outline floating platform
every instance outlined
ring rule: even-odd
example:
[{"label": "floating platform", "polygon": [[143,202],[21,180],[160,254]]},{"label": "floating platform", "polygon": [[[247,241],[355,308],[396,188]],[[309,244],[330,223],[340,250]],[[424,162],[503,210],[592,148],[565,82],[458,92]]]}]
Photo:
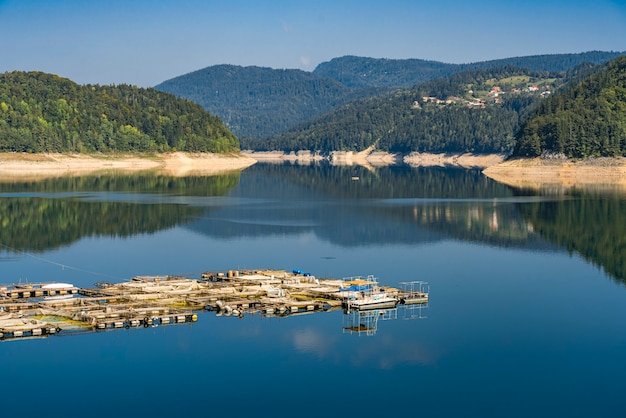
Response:
[{"label": "floating platform", "polygon": [[37,283],[33,284],[17,284],[0,286],[0,298],[19,299],[29,298],[48,297],[70,296],[78,293],[79,289],[70,284],[62,283]]},{"label": "floating platform", "polygon": [[[0,340],[24,337],[39,337],[53,335],[68,329],[75,331],[124,329],[190,323],[197,321],[197,312],[203,310],[214,311],[221,316],[242,317],[249,314],[259,314],[265,316],[279,316],[300,315],[343,308],[364,310],[385,307],[393,308],[400,304],[423,303],[428,300],[428,294],[423,287],[402,290],[389,287],[380,287],[372,278],[320,279],[298,270],[291,272],[280,270],[230,270],[222,273],[204,273],[196,279],[173,276],[140,276],[121,283],[97,283],[95,288],[78,288],[66,283],[50,283],[16,284],[0,286]],[[380,299],[384,293],[384,306],[368,303],[370,296],[372,301]],[[55,318],[54,322],[37,319],[42,317]]]}]

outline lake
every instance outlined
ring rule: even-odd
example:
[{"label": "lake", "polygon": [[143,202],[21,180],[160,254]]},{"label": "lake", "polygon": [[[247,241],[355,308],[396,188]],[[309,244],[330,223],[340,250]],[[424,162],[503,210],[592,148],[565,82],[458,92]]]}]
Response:
[{"label": "lake", "polygon": [[124,176],[114,174],[24,182],[0,183],[0,283],[60,281],[91,288],[99,281],[119,282],[140,275],[183,275],[198,278],[202,272],[235,269],[301,269],[322,278],[373,274],[385,285],[396,286],[403,281],[424,280],[430,284],[430,301],[426,307],[391,311],[377,317],[370,332],[351,332],[346,325],[355,319],[339,310],[285,318],[248,315],[241,319],[202,311],[194,323],[0,342],[2,416],[271,416],[275,417],[364,416],[490,417],[622,417],[626,408],[622,385],[626,370],[626,195],[617,191],[586,189],[533,191],[513,189],[494,182],[474,170],[396,167],[376,168],[257,164],[240,173],[208,177],[167,178],[148,174]]}]

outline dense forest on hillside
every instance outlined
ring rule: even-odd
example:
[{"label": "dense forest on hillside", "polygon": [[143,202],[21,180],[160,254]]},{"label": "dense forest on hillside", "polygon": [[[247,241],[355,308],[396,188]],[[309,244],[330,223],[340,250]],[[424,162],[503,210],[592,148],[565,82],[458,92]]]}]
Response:
[{"label": "dense forest on hillside", "polygon": [[416,85],[433,79],[446,77],[458,72],[463,72],[473,70],[481,70],[506,66],[514,66],[528,69],[532,71],[553,72],[565,72],[585,62],[599,64],[622,55],[625,52],[613,52],[591,51],[577,54],[554,54],[507,58],[466,64],[450,64],[441,62],[416,59],[385,59],[350,56],[341,57],[319,64],[313,73],[320,76],[334,79],[352,88],[375,87],[412,87]]},{"label": "dense forest on hillside", "polygon": [[606,63],[599,71],[578,83],[573,83],[543,103],[533,116],[525,121],[518,133],[514,156],[533,157],[548,153],[562,154],[571,158],[579,158],[609,156],[626,156],[626,55]]},{"label": "dense forest on hillside", "polygon": [[360,151],[375,143],[378,149],[393,152],[450,152],[503,153],[510,152],[514,145],[514,133],[520,122],[540,99],[567,79],[564,73],[542,73],[508,66],[484,70],[458,73],[446,78],[429,81],[410,89],[399,89],[387,94],[348,103],[338,109],[306,123],[284,134],[262,141],[242,140],[242,147],[263,150],[278,149],[288,151],[303,149],[323,151],[348,150]]},{"label": "dense forest on hillside", "polygon": [[283,70],[251,66],[217,65],[177,77],[159,84],[155,88],[196,102],[212,113],[220,116],[224,123],[239,137],[263,138],[278,134],[299,123],[318,115],[359,96],[373,94],[377,90],[371,89],[358,92],[332,79],[319,77],[311,73],[299,70]]},{"label": "dense forest on hillside", "polygon": [[[626,211],[626,201],[621,193],[609,193],[583,189],[579,191],[572,191],[569,199],[564,199],[530,202],[519,207],[525,218],[544,239],[566,249],[570,254],[575,252],[581,254],[584,258],[602,269],[621,283],[626,282],[626,219],[623,215]],[[602,193],[602,199],[598,199],[597,193]]]},{"label": "dense forest on hillside", "polygon": [[319,64],[312,73],[319,76],[334,79],[351,88],[380,87],[396,88],[401,87],[410,87],[426,81],[450,75],[457,70],[458,65],[418,59],[383,59],[352,56],[344,56]]},{"label": "dense forest on hillside", "polygon": [[242,140],[262,139],[278,135],[351,101],[387,93],[394,88],[408,88],[434,79],[447,77],[455,73],[514,65],[534,71],[565,72],[583,62],[598,63],[614,58],[621,53],[596,51],[577,54],[561,54],[511,58],[468,64],[453,64],[415,59],[379,59],[349,56],[333,59],[318,66],[312,73],[303,71],[229,65],[218,65],[205,68],[161,83],[154,88],[194,101],[222,119],[228,128]]},{"label": "dense forest on hillside", "polygon": [[224,126],[220,119],[210,114],[196,104],[153,89],[145,89],[127,85],[109,86],[90,85],[82,86],[64,78],[40,72],[12,72],[0,74],[0,151],[33,152],[127,152],[131,151],[150,152],[181,151],[226,152],[239,150],[239,140]]}]

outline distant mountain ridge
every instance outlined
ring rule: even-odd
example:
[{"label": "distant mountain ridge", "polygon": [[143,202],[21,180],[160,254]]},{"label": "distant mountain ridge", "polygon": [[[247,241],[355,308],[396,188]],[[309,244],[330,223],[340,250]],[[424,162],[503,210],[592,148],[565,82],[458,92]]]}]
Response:
[{"label": "distant mountain ridge", "polygon": [[209,67],[165,81],[154,88],[198,103],[211,113],[218,115],[227,126],[239,137],[267,137],[281,133],[301,121],[309,119],[359,96],[358,92],[333,79],[320,77],[312,73],[299,70],[281,70],[255,66],[245,67],[230,65],[219,65]]},{"label": "distant mountain ridge", "polygon": [[218,65],[205,68],[160,83],[154,88],[196,102],[213,114],[219,116],[228,128],[241,139],[264,139],[277,136],[301,124],[349,102],[385,93],[395,88],[405,88],[463,71],[478,70],[513,65],[534,71],[565,72],[584,62],[601,63],[624,53],[618,52],[591,51],[577,54],[560,54],[510,58],[466,64],[453,64],[417,59],[385,59],[348,56],[333,59],[320,65],[312,72],[289,69],[282,70],[252,66]]},{"label": "distant mountain ridge", "polygon": [[441,62],[416,59],[394,59],[347,56],[336,58],[320,64],[314,69],[313,73],[322,77],[332,78],[352,88],[375,87],[412,87],[417,84],[437,78],[446,77],[458,72],[477,70],[507,66],[513,66],[534,71],[559,72],[565,72],[584,62],[599,64],[622,55],[626,52],[614,52],[591,51],[582,53],[564,54],[550,54],[508,58],[463,64],[450,64]]}]

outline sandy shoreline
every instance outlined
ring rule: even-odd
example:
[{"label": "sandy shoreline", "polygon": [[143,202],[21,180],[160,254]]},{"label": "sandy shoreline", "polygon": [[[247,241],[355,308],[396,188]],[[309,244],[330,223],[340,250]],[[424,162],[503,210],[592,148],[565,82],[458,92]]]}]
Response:
[{"label": "sandy shoreline", "polygon": [[555,160],[538,158],[528,159],[515,159],[488,167],[482,172],[487,176],[496,181],[517,188],[528,188],[538,190],[549,187],[571,188],[576,187],[586,187],[618,189],[626,189],[626,158],[620,157],[616,158],[600,158],[577,161],[563,159]]},{"label": "sandy shoreline", "polygon": [[626,189],[626,158],[601,158],[578,161],[563,159],[519,159],[504,161],[503,155],[443,154],[413,153],[408,155],[396,155],[369,149],[359,153],[349,152],[334,152],[324,156],[307,151],[286,154],[282,152],[243,152],[239,154],[185,153],[180,152],[151,155],[113,155],[0,153],[0,181],[31,180],[53,177],[76,176],[106,172],[133,173],[148,171],[163,175],[177,177],[195,175],[205,176],[234,171],[240,171],[258,162],[282,163],[287,161],[305,165],[324,160],[333,165],[360,165],[372,170],[381,166],[406,164],[415,167],[426,167],[441,166],[484,169],[483,173],[495,181],[517,188],[539,189],[556,186],[562,188],[593,186]]},{"label": "sandy shoreline", "polygon": [[0,153],[0,180],[24,179],[38,179],[52,177],[75,176],[111,171],[127,173],[133,173],[150,170],[160,174],[172,176],[201,175],[212,175],[225,172],[242,170],[255,163],[254,159],[237,154],[186,153],[177,152],[145,156],[135,155],[112,155],[104,154],[96,155],[74,154],[42,154]]}]

